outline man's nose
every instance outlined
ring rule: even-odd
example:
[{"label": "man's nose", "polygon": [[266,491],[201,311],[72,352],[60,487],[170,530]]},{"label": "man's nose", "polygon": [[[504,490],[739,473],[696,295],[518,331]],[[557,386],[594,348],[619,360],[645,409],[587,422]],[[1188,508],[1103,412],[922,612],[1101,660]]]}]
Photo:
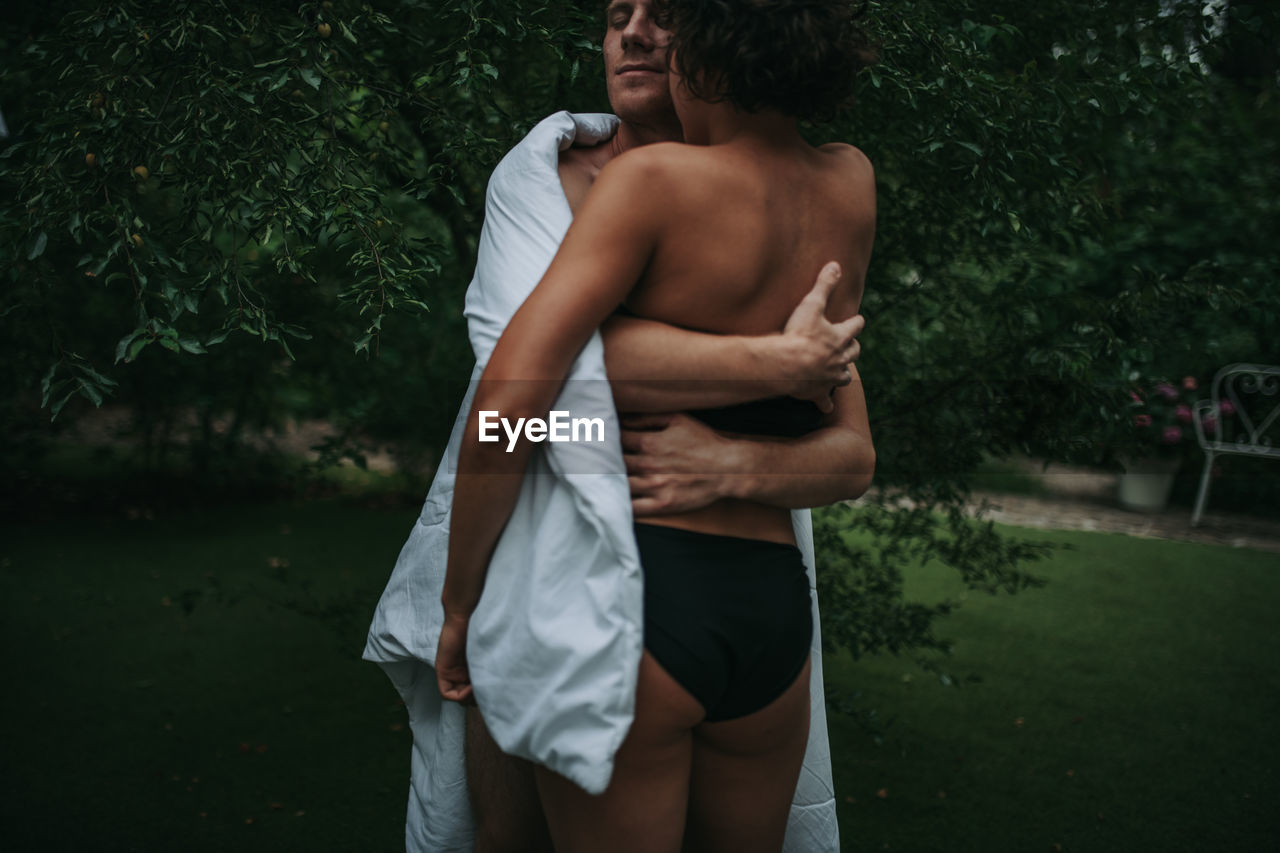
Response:
[{"label": "man's nose", "polygon": [[622,34],[622,46],[624,50],[634,47],[644,50],[653,49],[656,43],[656,29],[653,23],[645,13],[639,11],[632,16]]}]

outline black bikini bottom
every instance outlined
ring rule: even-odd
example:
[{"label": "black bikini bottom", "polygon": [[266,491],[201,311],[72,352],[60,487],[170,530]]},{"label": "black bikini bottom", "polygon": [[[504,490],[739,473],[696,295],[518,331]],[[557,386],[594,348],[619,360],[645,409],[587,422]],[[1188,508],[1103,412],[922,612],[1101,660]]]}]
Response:
[{"label": "black bikini bottom", "polygon": [[644,644],[660,665],[706,709],[706,721],[721,721],[749,715],[771,704],[794,683],[809,656],[813,629],[809,582],[799,549],[793,545],[638,523],[634,524],[645,587]]}]

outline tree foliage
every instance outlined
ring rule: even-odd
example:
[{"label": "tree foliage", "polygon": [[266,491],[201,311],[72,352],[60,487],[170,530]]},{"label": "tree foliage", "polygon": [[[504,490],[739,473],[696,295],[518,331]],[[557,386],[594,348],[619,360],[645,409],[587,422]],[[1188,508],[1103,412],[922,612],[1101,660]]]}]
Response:
[{"label": "tree foliage", "polygon": [[[412,338],[426,328],[454,328],[447,349],[458,349],[457,322],[423,320],[422,311],[453,308],[473,255],[487,173],[508,144],[569,93],[583,56],[590,54],[583,15],[565,2],[522,9],[503,3],[242,3],[217,0],[173,4],[139,1],[114,4],[75,4],[53,25],[31,14],[9,46],[3,101],[17,140],[4,154],[2,179],[8,192],[0,216],[6,245],[17,247],[3,308],[6,324],[21,331],[13,349],[28,357],[52,415],[77,394],[98,405],[128,376],[140,376],[180,407],[198,405],[208,417],[229,407],[247,382],[276,397],[288,387],[354,386],[366,393],[338,407],[358,418],[373,405],[361,373],[377,375],[378,395],[395,396],[395,369],[435,355],[433,341]],[[388,363],[342,358],[333,347],[360,354],[377,351],[396,312],[407,315]],[[241,360],[232,372],[196,363]],[[147,355],[163,347],[181,366]],[[270,406],[245,410],[268,418]],[[318,407],[334,396],[319,390]],[[419,389],[426,370],[411,377]]]}]

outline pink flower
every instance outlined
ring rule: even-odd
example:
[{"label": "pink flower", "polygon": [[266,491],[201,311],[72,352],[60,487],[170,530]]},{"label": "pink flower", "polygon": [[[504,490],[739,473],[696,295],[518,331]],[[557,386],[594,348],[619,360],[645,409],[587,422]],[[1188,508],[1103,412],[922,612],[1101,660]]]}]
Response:
[{"label": "pink flower", "polygon": [[1133,402],[1140,405],[1144,402],[1141,396],[1140,396],[1135,392],[1132,391],[1130,392]]},{"label": "pink flower", "polygon": [[1228,400],[1222,400],[1219,405],[1219,411],[1222,415],[1227,416],[1233,415],[1236,411],[1234,405]]},{"label": "pink flower", "polygon": [[1217,419],[1213,415],[1209,415],[1202,418],[1201,423],[1202,427],[1206,433],[1217,433]]},{"label": "pink flower", "polygon": [[1156,386],[1155,390],[1167,400],[1172,401],[1178,399],[1178,392],[1171,384],[1162,382]]},{"label": "pink flower", "polygon": [[1191,410],[1187,405],[1181,404],[1176,407],[1175,414],[1176,419],[1184,423],[1191,423],[1193,419],[1193,415]]},{"label": "pink flower", "polygon": [[1152,421],[1151,415],[1141,414],[1134,416],[1134,423],[1136,426],[1143,427],[1151,426]]},{"label": "pink flower", "polygon": [[1182,438],[1182,429],[1176,426],[1169,426],[1164,429],[1161,437],[1162,443],[1171,445],[1179,443]]},{"label": "pink flower", "polygon": [[1198,385],[1196,379],[1192,376],[1185,376],[1182,382],[1182,386],[1186,390],[1192,391],[1197,390]]}]

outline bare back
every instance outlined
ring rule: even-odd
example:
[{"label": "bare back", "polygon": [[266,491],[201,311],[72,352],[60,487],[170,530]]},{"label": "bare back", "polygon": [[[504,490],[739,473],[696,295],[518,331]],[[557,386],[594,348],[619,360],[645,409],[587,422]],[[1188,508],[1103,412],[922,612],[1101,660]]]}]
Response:
[{"label": "bare back", "polygon": [[839,261],[845,274],[829,306],[828,317],[840,320],[858,311],[874,236],[875,218],[874,176],[871,164],[859,150],[843,145],[773,151],[727,145],[693,146],[671,144],[648,146],[643,153],[664,160],[662,190],[670,194],[670,216],[648,269],[625,303],[640,316],[710,332],[757,335],[781,331],[796,304],[808,293],[819,270],[830,260]]},{"label": "bare back", "polygon": [[[643,168],[662,177],[654,183],[654,191],[667,193],[669,213],[646,271],[624,303],[634,314],[678,326],[715,333],[756,335],[780,332],[799,301],[808,294],[820,268],[835,259],[845,273],[826,310],[833,322],[858,313],[874,237],[876,211],[873,167],[862,152],[848,145],[776,149],[730,144],[711,146],[659,144],[634,152],[652,158]],[[787,510],[750,501],[726,498],[694,512],[646,518],[646,522],[716,533],[793,542],[792,520]]]}]

